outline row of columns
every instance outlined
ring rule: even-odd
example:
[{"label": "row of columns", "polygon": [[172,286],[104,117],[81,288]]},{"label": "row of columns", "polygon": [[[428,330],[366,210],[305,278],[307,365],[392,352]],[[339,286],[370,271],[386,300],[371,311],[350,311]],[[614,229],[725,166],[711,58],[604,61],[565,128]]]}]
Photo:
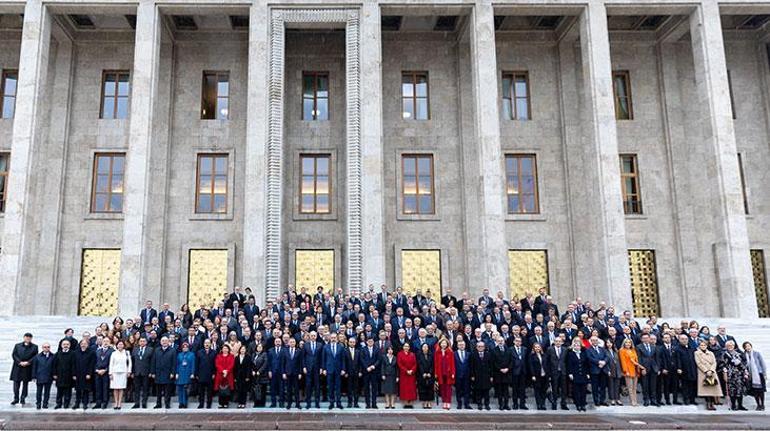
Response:
[{"label": "row of columns", "polygon": [[[593,298],[603,298],[621,308],[631,307],[627,251],[617,158],[618,154],[606,7],[593,1],[583,8],[579,18],[581,79],[571,66],[575,64],[575,47],[563,42],[559,49],[566,166],[571,184],[569,190],[574,293]],[[716,173],[712,217],[717,227],[715,248],[724,316],[756,315],[745,221],[743,217],[734,132],[727,100],[728,82],[717,0],[704,0],[691,12],[690,23],[698,94],[706,111],[703,124]],[[12,299],[0,302],[0,315],[15,314],[27,298],[35,294],[24,274],[35,271],[32,246],[35,234],[30,202],[33,158],[43,138],[40,133],[51,41],[51,16],[42,0],[28,0],[25,8],[8,195],[0,261],[0,297]],[[469,265],[466,279],[481,280],[481,287],[496,291],[507,287],[507,248],[505,240],[505,201],[493,5],[491,0],[476,0],[470,20],[470,65],[472,73],[473,134],[475,163],[471,170],[478,173],[477,220],[467,224],[477,230],[466,235],[469,252],[479,265]],[[151,163],[155,151],[153,128],[157,108],[161,37],[161,14],[154,0],[140,0],[137,10],[136,38],[132,83],[128,160],[126,164],[120,298],[120,313],[135,313],[153,277],[148,259],[152,233],[149,216]],[[266,223],[272,214],[268,203],[270,138],[284,125],[271,123],[269,101],[283,86],[270,80],[271,52],[276,49],[271,36],[271,10],[267,0],[254,0],[250,11],[246,154],[242,281],[264,296],[268,270],[270,229],[281,229]],[[353,229],[360,229],[360,251],[345,254],[361,261],[348,284],[359,287],[385,280],[382,90],[380,7],[376,0],[364,0],[359,10],[360,136],[360,226]],[[579,82],[583,89],[582,100],[575,88]],[[576,113],[577,100],[584,102]],[[56,272],[55,264],[46,270]]]}]

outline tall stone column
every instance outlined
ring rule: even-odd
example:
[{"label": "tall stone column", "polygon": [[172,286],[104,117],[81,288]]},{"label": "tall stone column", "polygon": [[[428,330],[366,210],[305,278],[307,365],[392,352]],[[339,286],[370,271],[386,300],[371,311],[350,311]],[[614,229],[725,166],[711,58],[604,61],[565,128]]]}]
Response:
[{"label": "tall stone column", "polygon": [[161,29],[161,17],[158,9],[153,0],[140,0],[137,10],[137,17],[134,60],[132,75],[131,104],[129,136],[129,150],[127,156],[125,177],[123,239],[121,265],[121,282],[119,296],[119,314],[124,315],[131,315],[138,310],[149,279],[150,265],[148,254],[151,232],[150,226],[151,158],[153,151],[153,123],[158,94]]},{"label": "tall stone column", "polygon": [[266,0],[255,0],[250,9],[248,61],[247,125],[244,197],[243,250],[242,281],[244,286],[250,286],[261,306],[266,297],[265,281],[267,194],[266,187],[267,167],[268,107],[268,55],[270,27],[269,10]]},{"label": "tall stone column", "polygon": [[632,306],[628,256],[625,234],[625,221],[622,203],[619,162],[609,39],[606,8],[602,3],[592,2],[585,9],[579,19],[583,96],[582,142],[569,142],[568,146],[581,145],[577,152],[581,154],[582,169],[570,171],[570,179],[577,176],[588,177],[591,181],[582,180],[583,188],[576,190],[571,186],[573,230],[582,230],[584,234],[572,236],[583,240],[573,243],[575,265],[578,271],[590,273],[591,277],[577,279],[592,285],[578,284],[576,293],[582,297],[584,292],[592,292],[594,301],[605,300],[620,310],[628,309]]},{"label": "tall stone column", "polygon": [[40,123],[45,107],[43,102],[47,83],[51,36],[51,16],[41,0],[28,0],[25,7],[20,56],[9,177],[2,243],[2,253],[0,257],[0,295],[3,299],[0,303],[0,315],[8,315],[18,312],[19,295],[34,295],[32,291],[22,292],[23,287],[31,290],[32,286],[22,286],[22,275],[31,261],[30,255],[36,252],[29,247],[35,234],[32,209],[30,205],[30,192],[33,186],[32,175],[33,160],[38,149],[41,145],[43,127]]},{"label": "tall stone column", "polygon": [[383,171],[384,167],[382,109],[382,47],[380,9],[377,0],[366,0],[362,6],[360,24],[361,85],[361,179],[362,279],[361,287],[366,289],[369,284],[378,285],[385,282],[386,274],[384,236]]},{"label": "tall stone column", "polygon": [[477,174],[480,179],[479,207],[480,215],[478,226],[479,230],[475,240],[467,247],[479,247],[483,256],[482,265],[467,268],[476,274],[469,275],[469,279],[482,281],[482,288],[488,288],[493,292],[506,289],[508,277],[507,249],[505,240],[504,171],[500,136],[498,88],[498,81],[493,8],[490,0],[481,0],[476,3],[472,15],[470,37],[473,90],[474,126],[478,158],[478,167]]},{"label": "tall stone column", "polygon": [[714,0],[703,0],[690,17],[690,28],[698,103],[701,113],[700,127],[704,132],[703,147],[707,149],[707,169],[711,174],[712,183],[706,186],[710,193],[715,240],[714,251],[723,317],[757,317],[758,313],[755,297],[741,185],[731,107],[726,101],[730,101],[729,86],[718,2]]}]

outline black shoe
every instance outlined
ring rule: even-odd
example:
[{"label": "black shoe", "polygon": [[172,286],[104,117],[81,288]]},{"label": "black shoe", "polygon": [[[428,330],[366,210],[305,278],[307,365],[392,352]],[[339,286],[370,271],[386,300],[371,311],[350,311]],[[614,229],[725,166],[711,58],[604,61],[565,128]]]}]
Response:
[{"label": "black shoe", "polygon": [[333,410],[334,406],[333,404],[330,404],[328,408],[329,410]]},{"label": "black shoe", "polygon": [[270,408],[276,408],[276,404],[275,403],[271,403],[269,407]]},{"label": "black shoe", "polygon": [[48,404],[43,404],[43,409],[47,409],[49,408]]},{"label": "black shoe", "polygon": [[133,405],[132,408],[133,409],[141,408],[139,407],[141,406],[137,403]]},{"label": "black shoe", "polygon": [[528,407],[525,405],[523,404],[518,407],[522,410],[528,410]]},{"label": "black shoe", "polygon": [[338,409],[342,410],[344,409],[341,403],[338,403],[337,406]]},{"label": "black shoe", "polygon": [[54,409],[57,410],[62,408],[62,406],[58,404],[56,405],[55,405]]},{"label": "black shoe", "polygon": [[199,409],[203,409],[204,407],[204,405],[202,404],[200,404],[196,407]]},{"label": "black shoe", "polygon": [[157,403],[154,407],[154,409],[161,409],[162,407],[162,405],[158,404]]},{"label": "black shoe", "polygon": [[315,406],[315,408],[320,408],[320,404],[318,403],[316,403]]},{"label": "black shoe", "polygon": [[464,407],[464,409],[469,410],[471,410],[472,409],[470,405],[471,404],[466,404]]},{"label": "black shoe", "polygon": [[108,403],[104,403],[101,405],[101,409],[106,409],[108,405],[106,404]]},{"label": "black shoe", "polygon": [[675,400],[674,402],[673,400],[673,405],[682,405],[682,403],[679,403],[681,402]]},{"label": "black shoe", "polygon": [[561,405],[561,410],[569,410],[569,407],[566,405]]}]

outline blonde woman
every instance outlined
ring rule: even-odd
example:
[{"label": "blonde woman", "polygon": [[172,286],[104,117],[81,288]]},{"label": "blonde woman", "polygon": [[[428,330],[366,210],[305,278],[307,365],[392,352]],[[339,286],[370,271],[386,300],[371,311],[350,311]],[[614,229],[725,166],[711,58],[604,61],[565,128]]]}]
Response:
[{"label": "blonde woman", "polygon": [[625,339],[622,347],[619,353],[621,367],[628,391],[632,406],[637,406],[637,387],[638,377],[640,373],[644,368],[639,365],[637,352],[631,340],[632,339]]},{"label": "blonde woman", "polygon": [[723,394],[717,378],[717,361],[714,354],[708,348],[708,343],[702,339],[699,342],[698,348],[694,353],[695,362],[698,370],[697,385],[697,396],[705,398],[708,410],[716,410],[714,405],[715,397],[721,397]]}]

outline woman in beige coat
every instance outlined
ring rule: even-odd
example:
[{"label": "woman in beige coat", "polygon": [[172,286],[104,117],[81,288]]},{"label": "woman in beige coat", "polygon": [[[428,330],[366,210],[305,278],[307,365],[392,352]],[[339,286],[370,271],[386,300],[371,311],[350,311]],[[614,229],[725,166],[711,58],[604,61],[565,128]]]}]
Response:
[{"label": "woman in beige coat", "polygon": [[[720,397],[723,395],[717,379],[716,369],[717,365],[717,361],[713,353],[707,349],[708,346],[706,340],[700,340],[698,349],[694,352],[694,358],[698,369],[697,388],[697,395],[705,398],[708,410],[717,410],[714,406],[715,397]],[[717,383],[709,386],[705,384],[706,379],[712,380]]]}]

